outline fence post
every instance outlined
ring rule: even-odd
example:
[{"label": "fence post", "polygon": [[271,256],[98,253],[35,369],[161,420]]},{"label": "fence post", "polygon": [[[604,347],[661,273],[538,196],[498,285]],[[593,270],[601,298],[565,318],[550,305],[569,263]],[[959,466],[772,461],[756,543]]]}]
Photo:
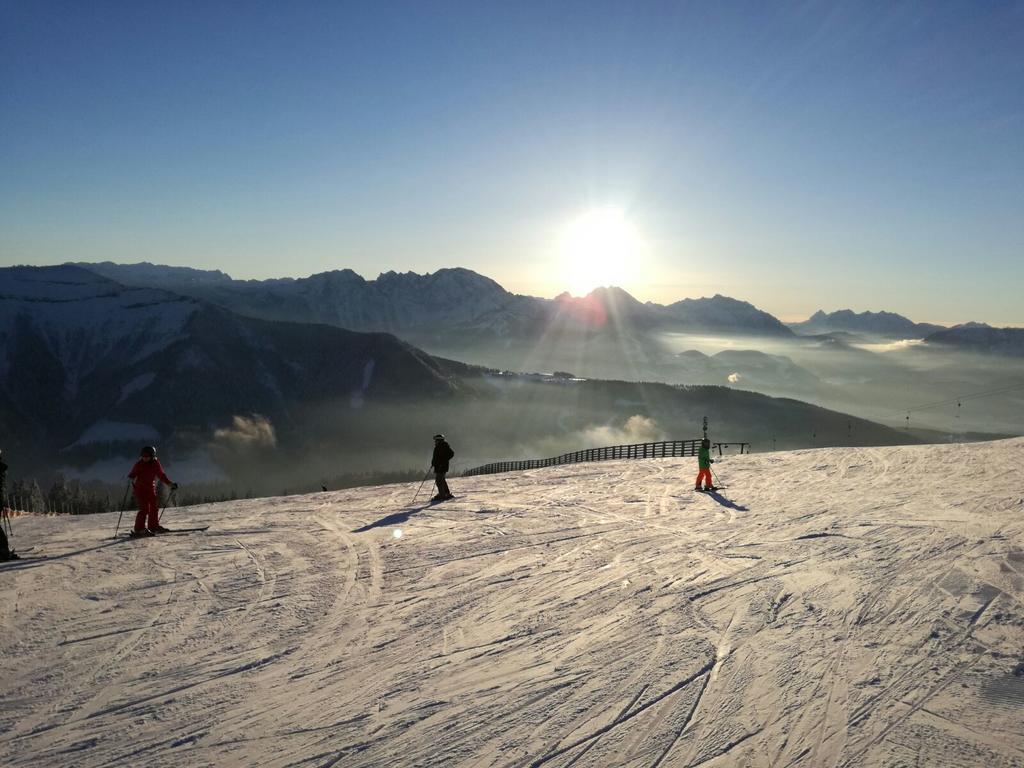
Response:
[{"label": "fence post", "polygon": [[[573,463],[601,461],[611,459],[637,459],[696,456],[700,440],[669,440],[589,448],[545,458],[495,462],[462,471],[462,477],[510,471],[543,468]],[[77,514],[77,504],[69,501],[51,503],[43,496],[41,510]],[[751,452],[751,444],[744,442],[729,444],[718,442],[712,444],[712,449],[717,448],[719,457],[724,456],[724,449],[732,445],[738,445],[740,455]],[[8,495],[7,502],[19,508],[26,503],[26,499]],[[27,503],[33,503],[30,498]]]}]

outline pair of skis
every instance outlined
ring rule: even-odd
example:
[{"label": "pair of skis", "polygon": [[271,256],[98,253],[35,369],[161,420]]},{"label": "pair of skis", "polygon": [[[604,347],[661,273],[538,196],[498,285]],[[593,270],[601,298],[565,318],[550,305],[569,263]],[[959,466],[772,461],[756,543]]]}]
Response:
[{"label": "pair of skis", "polygon": [[207,526],[198,527],[170,529],[164,532],[150,535],[136,536],[131,533],[119,534],[115,538],[142,539],[156,538],[162,536],[176,534],[184,534],[205,531],[211,526]]},{"label": "pair of skis", "polygon": [[31,555],[27,557],[25,555],[33,551],[35,546],[24,548],[16,551],[12,550],[9,557],[0,561],[0,566],[10,563],[18,563],[31,562],[36,560],[45,559],[47,555]]}]

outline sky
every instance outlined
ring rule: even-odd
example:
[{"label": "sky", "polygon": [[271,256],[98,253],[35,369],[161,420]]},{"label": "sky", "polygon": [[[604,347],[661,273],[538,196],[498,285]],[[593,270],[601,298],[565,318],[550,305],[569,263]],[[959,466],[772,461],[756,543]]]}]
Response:
[{"label": "sky", "polygon": [[[894,310],[919,321],[1024,324],[1024,2],[435,2],[64,2],[0,0],[0,266],[84,261],[149,262],[222,270],[237,278],[299,276],[348,267],[370,279],[387,270],[425,272],[457,265],[488,275],[514,292],[545,296],[613,281],[642,300],[665,302],[720,293],[749,301],[785,320],[804,319],[817,309]],[[629,237],[599,229],[566,244],[596,210],[626,225]],[[580,257],[580,242],[606,244],[591,263]]]}]

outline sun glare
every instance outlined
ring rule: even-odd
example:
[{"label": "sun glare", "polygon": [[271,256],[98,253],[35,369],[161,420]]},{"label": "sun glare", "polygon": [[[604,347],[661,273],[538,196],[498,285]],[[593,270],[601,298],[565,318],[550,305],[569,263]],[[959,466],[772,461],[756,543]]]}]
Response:
[{"label": "sun glare", "polygon": [[620,285],[636,271],[636,259],[641,255],[642,242],[634,227],[620,210],[612,208],[603,208],[589,211],[571,222],[563,232],[559,248],[562,284],[573,296],[582,296],[599,286]]}]

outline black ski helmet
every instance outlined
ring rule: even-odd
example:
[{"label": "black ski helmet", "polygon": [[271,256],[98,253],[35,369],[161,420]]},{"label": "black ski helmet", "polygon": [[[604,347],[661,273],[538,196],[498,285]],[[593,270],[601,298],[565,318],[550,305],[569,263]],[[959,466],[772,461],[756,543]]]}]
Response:
[{"label": "black ski helmet", "polygon": [[144,446],[140,452],[140,456],[146,456],[154,458],[157,456],[156,448],[153,446]]},{"label": "black ski helmet", "polygon": [[439,433],[440,434],[435,434],[433,438],[436,441],[442,441],[446,438],[445,437],[444,435]]},{"label": "black ski helmet", "polygon": [[704,448],[708,449],[712,446],[711,445],[710,439],[704,437],[701,441],[701,447]]}]

